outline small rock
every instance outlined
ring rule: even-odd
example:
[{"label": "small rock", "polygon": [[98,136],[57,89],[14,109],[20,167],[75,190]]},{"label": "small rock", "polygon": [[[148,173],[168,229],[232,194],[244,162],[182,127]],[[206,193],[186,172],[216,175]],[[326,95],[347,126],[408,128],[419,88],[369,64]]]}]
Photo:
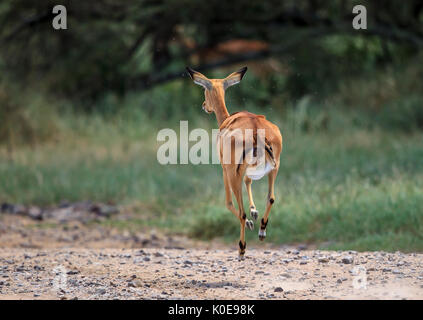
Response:
[{"label": "small rock", "polygon": [[80,273],[80,271],[76,270],[71,270],[66,273],[69,275],[75,275]]},{"label": "small rock", "polygon": [[141,280],[138,279],[133,281],[128,282],[128,287],[132,287],[134,288],[141,287],[143,286],[143,282],[142,284]]},{"label": "small rock", "polygon": [[25,271],[25,270],[24,266],[19,266],[15,268],[16,273],[17,272],[21,272]]},{"label": "small rock", "polygon": [[0,206],[0,211],[6,213],[12,213],[13,211],[13,205],[8,203],[2,203]]},{"label": "small rock", "polygon": [[341,261],[343,261],[341,262],[345,264],[349,264],[353,263],[353,257],[351,256],[344,256]]},{"label": "small rock", "polygon": [[306,250],[308,246],[305,244],[301,244],[297,246],[297,249],[301,251],[304,250]]},{"label": "small rock", "polygon": [[274,292],[283,292],[283,288],[279,287],[276,287],[274,290]]},{"label": "small rock", "polygon": [[98,289],[96,291],[97,294],[104,295],[106,293],[106,289],[102,288]]},{"label": "small rock", "polygon": [[43,218],[43,214],[42,210],[38,207],[33,206],[28,209],[28,216],[33,219],[36,220],[42,220]]}]

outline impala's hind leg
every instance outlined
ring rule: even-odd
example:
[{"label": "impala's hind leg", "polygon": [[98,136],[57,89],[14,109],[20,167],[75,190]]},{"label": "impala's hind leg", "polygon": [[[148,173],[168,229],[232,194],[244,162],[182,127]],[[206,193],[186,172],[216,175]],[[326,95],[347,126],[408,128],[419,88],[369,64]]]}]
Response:
[{"label": "impala's hind leg", "polygon": [[240,230],[239,253],[239,257],[241,260],[245,258],[244,257],[246,247],[245,234],[245,228],[246,226],[251,229],[253,228],[253,222],[246,219],[246,215],[243,204],[242,193],[242,175],[241,175],[234,171],[234,172],[229,171],[226,176],[227,180],[230,184],[231,189],[235,196],[236,200],[238,204],[238,213],[237,215],[239,219],[240,223]]},{"label": "impala's hind leg", "polygon": [[[235,186],[235,190],[241,189],[236,187],[235,183],[232,188],[231,184],[230,184],[228,175],[225,169],[223,169],[223,177],[225,189],[226,203],[226,207],[239,219],[241,227],[241,231],[239,245],[239,255],[240,259],[243,259],[245,252],[246,245],[245,238],[245,227],[246,221],[245,216],[244,209],[242,205],[242,194],[237,196],[237,193],[234,191],[238,204],[239,210],[236,209],[232,201],[232,193],[231,189]],[[241,195],[241,199],[239,198]],[[241,202],[241,207],[240,205]]]},{"label": "impala's hind leg", "polygon": [[250,210],[250,214],[252,218],[256,221],[258,217],[258,212],[256,209],[253,198],[251,188],[252,183],[252,179],[250,178],[246,175],[244,178],[244,180],[248,196],[249,200]]},{"label": "impala's hind leg", "polygon": [[239,217],[239,216],[238,212],[233,204],[232,198],[232,194],[230,185],[228,179],[227,173],[225,169],[223,169],[223,178],[225,190],[225,204],[229,211],[230,210],[238,219]]},{"label": "impala's hind leg", "polygon": [[246,249],[245,232],[245,228],[247,219],[246,218],[246,214],[243,206],[242,193],[242,181],[240,181],[238,186],[236,186],[233,190],[236,199],[238,204],[239,211],[238,211],[240,223],[240,231],[239,252],[239,257],[241,260],[244,259],[245,249]]},{"label": "impala's hind leg", "polygon": [[268,221],[269,214],[272,206],[275,200],[274,191],[274,183],[278,170],[277,168],[273,170],[268,174],[268,188],[269,188],[267,200],[265,213],[262,219],[261,218],[261,223],[258,235],[260,240],[263,241],[266,236],[266,229]]}]

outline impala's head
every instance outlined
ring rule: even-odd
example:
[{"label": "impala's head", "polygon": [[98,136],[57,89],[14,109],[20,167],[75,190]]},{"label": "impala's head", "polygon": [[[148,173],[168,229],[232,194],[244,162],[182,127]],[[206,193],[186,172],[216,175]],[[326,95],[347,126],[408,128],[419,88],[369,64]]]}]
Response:
[{"label": "impala's head", "polygon": [[223,79],[209,79],[199,72],[195,71],[187,66],[187,70],[192,80],[197,84],[201,86],[205,89],[205,100],[203,103],[202,107],[205,112],[210,113],[214,112],[219,102],[220,101],[224,101],[224,93],[227,88],[240,82],[244,75],[247,70],[247,67],[244,67]]}]

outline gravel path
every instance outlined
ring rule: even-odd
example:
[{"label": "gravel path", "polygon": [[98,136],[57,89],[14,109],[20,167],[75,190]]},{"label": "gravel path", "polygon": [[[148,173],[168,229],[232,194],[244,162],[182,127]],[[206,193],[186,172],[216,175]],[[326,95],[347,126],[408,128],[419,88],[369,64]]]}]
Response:
[{"label": "gravel path", "polygon": [[171,237],[158,233],[140,232],[136,233],[110,228],[97,224],[84,224],[77,221],[56,224],[49,221],[41,222],[20,216],[4,215],[0,217],[0,299],[423,299],[423,254],[412,254],[376,252],[343,252],[311,250],[298,250],[294,248],[273,246],[267,242],[248,246],[245,261],[238,261],[236,244],[229,246],[216,241],[210,242],[200,242],[176,236]]},{"label": "gravel path", "polygon": [[422,255],[410,254],[374,252],[369,253],[282,250],[249,250],[246,261],[238,261],[234,256],[237,250],[215,250],[209,251],[202,249],[185,250],[169,249],[53,249],[47,250],[4,248],[0,250],[0,299],[7,299],[214,299],[396,299],[423,299],[423,272]]}]

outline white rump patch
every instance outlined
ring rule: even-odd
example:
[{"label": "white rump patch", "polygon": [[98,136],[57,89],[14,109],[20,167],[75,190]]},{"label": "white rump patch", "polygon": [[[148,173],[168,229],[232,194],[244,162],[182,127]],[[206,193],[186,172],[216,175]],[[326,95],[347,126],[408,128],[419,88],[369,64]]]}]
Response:
[{"label": "white rump patch", "polygon": [[274,169],[274,167],[268,162],[266,162],[266,164],[264,168],[260,168],[256,166],[252,167],[247,167],[246,171],[246,175],[253,180],[258,180],[260,179]]}]

